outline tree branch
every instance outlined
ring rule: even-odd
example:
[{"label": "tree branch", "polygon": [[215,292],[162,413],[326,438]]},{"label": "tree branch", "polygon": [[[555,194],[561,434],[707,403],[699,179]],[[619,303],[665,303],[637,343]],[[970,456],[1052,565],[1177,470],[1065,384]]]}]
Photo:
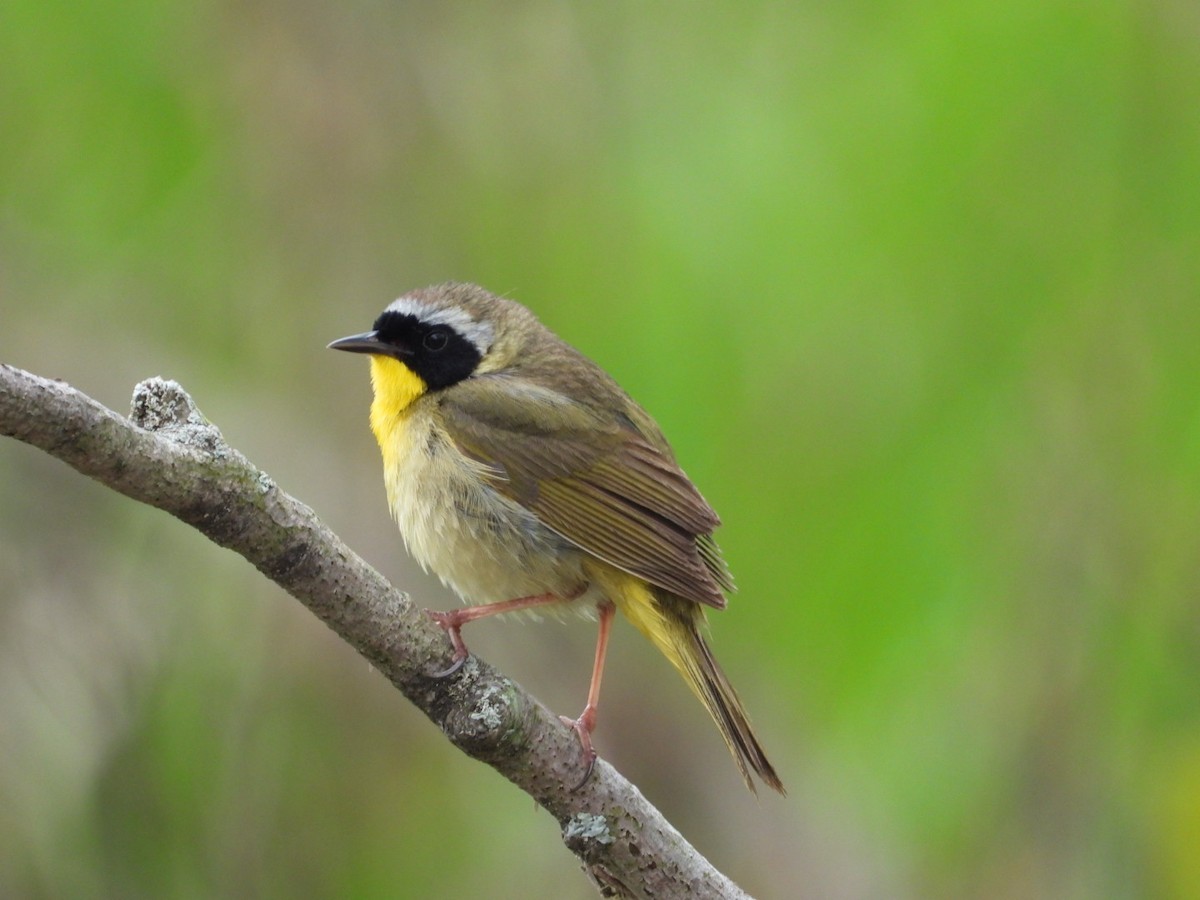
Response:
[{"label": "tree branch", "polygon": [[220,545],[239,553],[313,612],[383,674],[467,755],[486,763],[526,792],[559,822],[564,843],[578,857],[602,896],[645,898],[692,897],[746,898],[745,893],[708,863],[627,780],[601,759],[583,788],[572,790],[582,776],[582,758],[575,733],[517,684],[474,656],[453,676],[437,679],[429,674],[446,668],[449,653],[444,633],[321,522],[310,509],[279,489],[272,479],[231,448],[177,383],[153,378],[135,387],[131,419],[126,419],[69,386],[0,363],[0,432],[36,446],[122,494],[171,513]]}]

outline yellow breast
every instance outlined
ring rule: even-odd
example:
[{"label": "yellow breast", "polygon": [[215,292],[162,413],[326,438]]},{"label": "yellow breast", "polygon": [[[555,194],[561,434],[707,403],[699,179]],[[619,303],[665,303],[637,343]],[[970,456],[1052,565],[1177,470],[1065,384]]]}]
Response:
[{"label": "yellow breast", "polygon": [[460,454],[439,424],[435,406],[419,402],[429,386],[395,358],[371,356],[374,397],[369,420],[381,451],[389,506],[412,557],[471,603],[487,603],[550,592],[568,596],[585,580],[581,570],[582,552],[539,523],[534,514],[489,488],[478,463]]}]

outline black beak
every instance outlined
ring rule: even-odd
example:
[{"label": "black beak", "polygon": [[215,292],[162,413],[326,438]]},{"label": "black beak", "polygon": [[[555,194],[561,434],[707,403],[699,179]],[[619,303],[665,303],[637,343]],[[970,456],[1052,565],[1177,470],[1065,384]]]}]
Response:
[{"label": "black beak", "polygon": [[338,339],[328,344],[326,348],[358,353],[381,354],[392,355],[380,339],[377,331],[371,331]]}]

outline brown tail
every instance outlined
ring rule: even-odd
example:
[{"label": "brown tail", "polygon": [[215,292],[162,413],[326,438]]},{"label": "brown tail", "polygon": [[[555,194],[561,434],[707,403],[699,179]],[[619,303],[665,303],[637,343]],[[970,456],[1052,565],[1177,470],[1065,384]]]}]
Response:
[{"label": "brown tail", "polygon": [[698,614],[680,623],[675,635],[682,660],[681,673],[705,706],[720,730],[748,787],[756,793],[756,787],[749,772],[755,772],[764,783],[781,794],[786,794],[785,789],[754,733],[746,712],[737,694],[712,654],[698,627],[702,619]]},{"label": "brown tail", "polygon": [[602,580],[607,573],[616,575],[605,583],[609,596],[623,613],[672,663],[707,709],[720,730],[749,788],[758,793],[750,772],[756,773],[768,786],[782,794],[786,793],[782,783],[757,740],[741,701],[713,656],[699,629],[704,623],[703,609],[694,602],[651,587],[640,580],[604,566],[591,572],[592,576]]}]

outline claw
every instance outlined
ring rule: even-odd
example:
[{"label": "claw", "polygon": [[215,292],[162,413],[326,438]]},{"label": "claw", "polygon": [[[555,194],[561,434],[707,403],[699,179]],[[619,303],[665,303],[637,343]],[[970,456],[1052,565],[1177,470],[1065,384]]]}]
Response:
[{"label": "claw", "polygon": [[457,672],[464,664],[470,654],[461,636],[461,627],[465,623],[459,610],[447,612],[432,610],[425,610],[426,614],[446,632],[451,642],[454,653],[453,659],[448,667],[431,674],[433,678],[445,678]]},{"label": "claw", "polygon": [[572,719],[566,716],[559,716],[560,720],[575,731],[579,739],[583,753],[583,761],[586,768],[583,776],[579,782],[571,788],[571,792],[575,792],[581,789],[589,780],[594,770],[597,761],[598,755],[591,742],[591,732],[595,729],[596,719],[596,707],[588,705],[578,719]]},{"label": "claw", "polygon": [[432,673],[428,676],[435,679],[440,679],[448,677],[459,671],[464,665],[469,654],[460,656],[456,655],[449,666],[445,668]]}]

